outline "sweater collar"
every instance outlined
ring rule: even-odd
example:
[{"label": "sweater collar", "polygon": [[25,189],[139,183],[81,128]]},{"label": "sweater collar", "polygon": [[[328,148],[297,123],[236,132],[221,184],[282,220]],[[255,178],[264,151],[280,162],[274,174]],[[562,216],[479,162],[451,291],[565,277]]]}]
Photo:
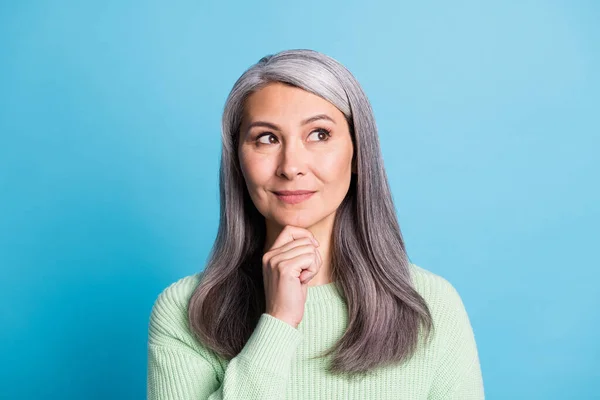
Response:
[{"label": "sweater collar", "polygon": [[307,291],[307,295],[306,302],[308,303],[327,302],[332,300],[336,300],[343,299],[341,292],[337,285],[337,282],[334,281],[323,285],[313,286],[308,286]]}]

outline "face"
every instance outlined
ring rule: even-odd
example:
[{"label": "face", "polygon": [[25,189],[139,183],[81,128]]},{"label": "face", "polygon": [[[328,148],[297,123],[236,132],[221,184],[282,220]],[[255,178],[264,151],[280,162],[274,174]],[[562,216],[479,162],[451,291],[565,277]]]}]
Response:
[{"label": "face", "polygon": [[[352,171],[353,146],[348,124],[343,113],[330,103],[322,98],[299,88],[280,83],[271,83],[247,97],[240,132],[238,152],[241,169],[251,198],[258,211],[266,218],[267,227],[291,225],[308,228],[333,218],[336,210],[348,192]],[[302,190],[315,191],[312,195],[303,201],[290,203],[274,193],[285,190],[293,191]]]}]

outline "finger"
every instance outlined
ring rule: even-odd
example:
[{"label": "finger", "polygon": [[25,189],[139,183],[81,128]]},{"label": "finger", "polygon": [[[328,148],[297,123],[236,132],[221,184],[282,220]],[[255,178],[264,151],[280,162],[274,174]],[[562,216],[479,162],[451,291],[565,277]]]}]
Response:
[{"label": "finger", "polygon": [[[278,248],[272,249],[267,252],[263,255],[263,265],[266,265],[268,263],[274,264],[277,260],[271,260],[276,256],[283,253],[287,252],[290,250],[300,246],[307,245],[313,246],[313,250],[315,245],[313,239],[307,237],[305,238],[297,239],[285,244]],[[290,257],[284,257],[281,259],[286,259]]]},{"label": "finger", "polygon": [[315,265],[315,275],[318,273],[321,268],[322,264],[322,260],[320,252],[318,249],[315,249],[315,250],[317,261]]},{"label": "finger", "polygon": [[316,239],[312,233],[312,232],[307,229],[298,227],[291,225],[286,225],[276,239],[271,248],[272,249],[278,248],[285,244],[297,239],[305,237]]},{"label": "finger", "polygon": [[301,273],[306,270],[313,274],[315,274],[316,269],[314,265],[315,263],[315,257],[314,253],[306,253],[295,257],[279,262],[277,266],[281,269],[281,274],[290,274],[296,278],[300,278]]},{"label": "finger", "polygon": [[309,245],[298,246],[290,249],[290,250],[276,254],[270,260],[270,265],[274,267],[280,263],[284,261],[292,259],[300,255],[305,254],[311,254],[314,256],[315,247],[311,244],[307,244]]},{"label": "finger", "polygon": [[317,248],[316,250],[315,248],[315,266],[314,271],[310,268],[306,270],[305,270],[301,273],[300,278],[302,283],[307,283],[315,277],[318,273],[321,267],[322,263],[322,259],[320,253]]},{"label": "finger", "polygon": [[315,247],[315,242],[310,238],[300,238],[302,239],[297,239],[291,242],[287,243],[280,247],[276,249],[274,249],[276,253],[286,252],[296,247],[307,245],[311,245],[314,249]]},{"label": "finger", "polygon": [[302,283],[307,283],[313,278],[316,276],[319,270],[318,261],[318,256],[315,252],[313,255],[313,263],[307,268],[302,271],[300,275],[300,279]]}]

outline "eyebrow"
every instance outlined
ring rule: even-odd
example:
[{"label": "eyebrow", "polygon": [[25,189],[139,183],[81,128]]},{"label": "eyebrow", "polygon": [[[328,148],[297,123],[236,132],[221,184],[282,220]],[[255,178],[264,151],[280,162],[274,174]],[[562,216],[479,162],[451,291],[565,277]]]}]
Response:
[{"label": "eyebrow", "polygon": [[[280,128],[275,124],[269,122],[263,121],[254,121],[247,126],[246,132],[249,132],[251,128],[256,127],[264,127],[280,131]],[[313,116],[306,119],[301,122],[301,125],[305,125],[318,120],[326,120],[330,121],[335,124],[335,122],[332,118],[325,114],[319,114],[314,116]]]}]

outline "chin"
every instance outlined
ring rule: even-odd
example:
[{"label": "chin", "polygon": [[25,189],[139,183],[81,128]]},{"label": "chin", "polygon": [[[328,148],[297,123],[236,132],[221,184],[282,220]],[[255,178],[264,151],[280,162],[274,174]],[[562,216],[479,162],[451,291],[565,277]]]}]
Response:
[{"label": "chin", "polygon": [[308,228],[314,225],[319,222],[321,218],[311,214],[297,211],[293,212],[273,215],[272,221],[281,226],[291,225],[303,228]]}]

